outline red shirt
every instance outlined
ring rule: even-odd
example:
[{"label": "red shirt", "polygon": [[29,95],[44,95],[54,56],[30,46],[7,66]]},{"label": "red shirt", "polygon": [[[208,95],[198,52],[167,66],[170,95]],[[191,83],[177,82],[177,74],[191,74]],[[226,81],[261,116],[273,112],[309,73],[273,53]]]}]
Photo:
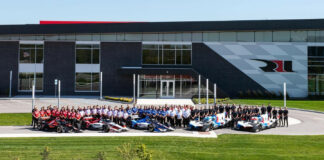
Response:
[{"label": "red shirt", "polygon": [[54,109],[51,111],[51,115],[55,117],[56,117],[56,113],[57,111],[58,110]]},{"label": "red shirt", "polygon": [[68,115],[68,112],[66,111],[61,111],[61,116],[64,116],[66,119]]},{"label": "red shirt", "polygon": [[60,111],[58,110],[56,110],[55,115],[57,117],[61,116],[60,115]]},{"label": "red shirt", "polygon": [[49,116],[51,116],[51,110],[49,109],[46,110],[46,115]]},{"label": "red shirt", "polygon": [[40,114],[41,113],[37,110],[33,112],[33,116],[36,118],[39,118]]},{"label": "red shirt", "polygon": [[79,113],[76,114],[76,119],[79,120],[81,119],[81,114]]},{"label": "red shirt", "polygon": [[43,117],[45,117],[46,113],[45,110],[41,110],[40,112],[40,116]]}]

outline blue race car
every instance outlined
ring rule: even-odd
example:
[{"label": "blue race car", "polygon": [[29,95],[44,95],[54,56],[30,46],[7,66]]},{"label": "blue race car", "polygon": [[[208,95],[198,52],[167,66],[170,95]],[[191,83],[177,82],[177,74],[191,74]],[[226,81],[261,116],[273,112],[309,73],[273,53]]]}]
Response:
[{"label": "blue race car", "polygon": [[161,123],[154,119],[152,119],[147,116],[145,118],[139,119],[141,118],[135,119],[134,119],[130,122],[132,123],[131,127],[137,129],[146,129],[151,132],[159,132],[174,131],[174,127],[173,129],[170,125],[165,125]]},{"label": "blue race car", "polygon": [[271,128],[275,128],[277,125],[277,120],[275,119],[269,119],[267,114],[263,114],[265,115],[255,116],[257,117],[252,117],[250,121],[238,121],[236,126],[233,128],[237,130],[242,130],[256,132],[260,132],[262,130]]}]

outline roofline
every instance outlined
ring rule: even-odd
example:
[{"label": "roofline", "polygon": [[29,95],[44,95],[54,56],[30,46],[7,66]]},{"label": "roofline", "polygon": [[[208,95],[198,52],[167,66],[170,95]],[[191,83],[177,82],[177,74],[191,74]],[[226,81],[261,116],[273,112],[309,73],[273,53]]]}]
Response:
[{"label": "roofline", "polygon": [[127,32],[131,33],[160,32],[187,32],[210,31],[250,31],[273,30],[314,30],[324,29],[324,19],[291,19],[287,20],[249,20],[227,21],[194,21],[172,22],[143,22],[121,23],[99,23],[77,24],[50,24],[42,25],[38,24],[16,25],[0,25],[0,34],[4,35],[17,34],[75,34],[98,33],[112,33]]}]

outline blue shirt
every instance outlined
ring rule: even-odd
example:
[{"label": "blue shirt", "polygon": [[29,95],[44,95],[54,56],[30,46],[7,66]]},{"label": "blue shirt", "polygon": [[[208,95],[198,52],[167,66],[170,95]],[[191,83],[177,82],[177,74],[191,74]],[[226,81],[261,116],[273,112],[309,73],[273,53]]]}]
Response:
[{"label": "blue shirt", "polygon": [[157,113],[157,111],[155,110],[150,111],[152,112],[152,115],[156,115]]},{"label": "blue shirt", "polygon": [[161,115],[164,116],[166,116],[167,111],[166,113],[166,111],[161,111]]},{"label": "blue shirt", "polygon": [[143,114],[144,110],[143,109],[139,109],[138,112],[140,115]]},{"label": "blue shirt", "polygon": [[133,113],[137,113],[138,109],[135,107],[133,107],[132,110]]},{"label": "blue shirt", "polygon": [[130,109],[126,111],[128,112],[127,113],[130,115],[132,114],[132,110]]}]

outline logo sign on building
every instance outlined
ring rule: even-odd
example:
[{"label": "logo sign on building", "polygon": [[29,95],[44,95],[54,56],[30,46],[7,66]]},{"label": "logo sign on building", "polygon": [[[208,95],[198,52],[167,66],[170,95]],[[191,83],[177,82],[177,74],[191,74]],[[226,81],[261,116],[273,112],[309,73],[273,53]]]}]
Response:
[{"label": "logo sign on building", "polygon": [[253,60],[260,61],[266,63],[266,66],[260,67],[260,69],[261,69],[265,72],[295,72],[292,69],[292,61],[275,60],[271,60],[255,59],[251,59]]}]

